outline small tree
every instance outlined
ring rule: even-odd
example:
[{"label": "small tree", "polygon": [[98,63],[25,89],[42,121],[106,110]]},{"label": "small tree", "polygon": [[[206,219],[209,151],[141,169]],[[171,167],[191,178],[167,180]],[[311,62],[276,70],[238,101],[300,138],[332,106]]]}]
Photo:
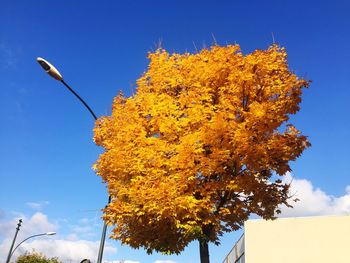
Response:
[{"label": "small tree", "polygon": [[32,253],[27,253],[18,257],[16,261],[16,263],[61,263],[61,261],[57,260],[59,259],[55,257],[51,258],[48,258],[41,254],[33,251]]},{"label": "small tree", "polygon": [[163,48],[149,54],[150,62],[148,70],[137,82],[137,93],[128,99],[121,94],[114,99],[111,116],[102,117],[96,123],[94,141],[105,149],[94,166],[97,172],[107,183],[112,200],[104,212],[104,220],[114,226],[112,237],[135,248],[143,247],[150,253],[154,250],[166,253],[180,253],[190,241],[199,240],[201,262],[209,262],[208,241],[219,245],[219,237],[225,232],[236,230],[241,227],[250,214],[254,213],[266,219],[273,219],[281,204],[288,205],[288,185],[278,178],[290,170],[289,161],[295,160],[310,143],[293,125],[288,123],[289,115],[298,112],[303,87],[307,87],[309,82],[298,77],[288,69],[286,51],[275,44],[266,50],[257,50],[247,55],[242,54],[238,45],[224,47],[216,46],[196,54],[168,54]]}]

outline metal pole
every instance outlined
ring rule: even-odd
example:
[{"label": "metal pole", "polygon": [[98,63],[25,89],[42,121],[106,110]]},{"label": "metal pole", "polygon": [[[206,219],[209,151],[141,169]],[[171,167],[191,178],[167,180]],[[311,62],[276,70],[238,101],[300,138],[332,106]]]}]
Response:
[{"label": "metal pole", "polygon": [[[102,261],[103,254],[105,241],[106,236],[107,226],[106,222],[104,222],[102,233],[99,250],[98,255],[97,263],[101,263]],[[64,86],[81,102],[83,103],[83,104],[91,114],[95,120],[96,122],[97,118],[95,114],[85,101],[66,83],[63,79],[61,81]],[[108,205],[111,201],[111,197],[109,195],[108,201]]]},{"label": "metal pole", "polygon": [[10,261],[11,256],[12,254],[12,250],[16,240],[18,232],[20,229],[22,221],[22,219],[19,219],[19,224],[18,222],[16,230],[12,244],[10,248],[9,253],[7,258],[6,263],[9,263]]},{"label": "metal pole", "polygon": [[63,79],[61,81],[67,89],[77,97],[83,104],[88,110],[91,114],[95,120],[96,122],[97,118],[95,114],[85,101],[66,83]]},{"label": "metal pole", "polygon": [[[98,256],[97,263],[101,263],[102,262],[104,247],[105,240],[107,227],[107,223],[105,221],[104,224],[102,234],[99,250]],[[109,195],[108,201],[108,205],[111,201],[111,197]]]}]

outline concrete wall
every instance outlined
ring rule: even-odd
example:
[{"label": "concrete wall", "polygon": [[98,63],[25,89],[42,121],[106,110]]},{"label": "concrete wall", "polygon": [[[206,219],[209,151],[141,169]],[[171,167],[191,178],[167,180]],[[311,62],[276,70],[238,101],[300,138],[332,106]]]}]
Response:
[{"label": "concrete wall", "polygon": [[340,263],[350,263],[350,216],[330,216],[328,217],[283,218],[272,221],[258,220],[248,220],[245,224],[245,262],[248,263]]}]

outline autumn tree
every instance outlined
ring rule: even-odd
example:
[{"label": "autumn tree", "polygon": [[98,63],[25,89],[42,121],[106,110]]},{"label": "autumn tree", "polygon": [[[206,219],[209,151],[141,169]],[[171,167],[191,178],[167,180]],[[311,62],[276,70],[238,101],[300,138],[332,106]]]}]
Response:
[{"label": "autumn tree", "polygon": [[59,259],[55,257],[53,258],[49,258],[41,254],[34,251],[35,252],[29,253],[27,253],[18,257],[16,261],[16,263],[61,263],[61,261],[57,260]]},{"label": "autumn tree", "polygon": [[275,44],[266,50],[257,50],[244,56],[238,45],[214,46],[195,54],[170,54],[161,48],[149,55],[150,63],[148,69],[137,82],[137,90],[134,96],[126,98],[121,94],[114,99],[111,116],[101,117],[96,123],[94,141],[105,149],[94,166],[97,172],[107,184],[112,201],[104,211],[104,220],[114,226],[112,237],[135,248],[143,247],[150,253],[155,250],[165,253],[180,253],[190,241],[199,240],[201,262],[209,262],[208,242],[218,243],[223,233],[239,229],[252,212],[266,219],[273,219],[281,204],[288,205],[288,185],[279,178],[290,170],[289,162],[295,160],[310,143],[289,121],[289,116],[298,112],[303,88],[308,87],[308,82],[292,73],[288,68],[286,51]]}]

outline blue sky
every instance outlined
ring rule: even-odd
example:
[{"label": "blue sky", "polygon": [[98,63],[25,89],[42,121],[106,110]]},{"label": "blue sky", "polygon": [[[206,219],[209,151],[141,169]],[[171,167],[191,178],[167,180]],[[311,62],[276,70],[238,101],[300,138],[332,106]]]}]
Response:
[{"label": "blue sky", "polygon": [[[293,123],[310,139],[312,146],[292,165],[295,188],[304,197],[294,212],[288,211],[285,215],[317,215],[343,213],[350,214],[349,160],[350,72],[350,50],[348,46],[350,39],[350,1],[128,1],[32,1],[0,0],[0,111],[2,123],[0,127],[0,176],[1,180],[0,201],[0,256],[6,255],[9,248],[9,241],[13,235],[18,217],[25,218],[19,239],[38,232],[56,230],[59,235],[45,240],[45,246],[38,240],[28,242],[27,249],[34,248],[45,253],[63,253],[58,247],[68,243],[73,247],[89,256],[96,250],[102,226],[99,210],[104,207],[107,199],[106,187],[90,168],[102,150],[92,142],[93,118],[62,85],[45,74],[34,59],[39,56],[46,58],[58,68],[66,80],[89,104],[98,116],[110,114],[113,97],[122,89],[127,97],[135,90],[135,81],[147,68],[147,52],[155,50],[159,43],[170,52],[193,52],[216,41],[221,45],[239,43],[244,53],[267,48],[273,41],[285,47],[289,56],[290,67],[297,75],[313,80],[312,85],[304,94],[300,112],[292,118]],[[179,256],[148,255],[142,250],[134,250],[108,239],[105,259],[110,261],[125,260],[140,262],[198,262],[197,244],[192,244]],[[241,233],[224,235],[221,247],[210,247],[212,262],[221,262]],[[50,241],[56,247],[49,247]]]}]

